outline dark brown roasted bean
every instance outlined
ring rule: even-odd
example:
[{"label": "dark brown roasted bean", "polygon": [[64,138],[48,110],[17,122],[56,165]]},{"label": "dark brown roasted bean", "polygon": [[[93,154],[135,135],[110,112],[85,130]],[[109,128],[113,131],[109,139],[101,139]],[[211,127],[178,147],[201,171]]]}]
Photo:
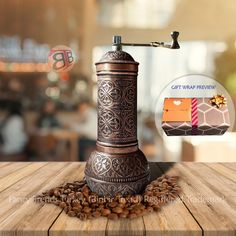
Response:
[{"label": "dark brown roasted bean", "polygon": [[102,216],[108,217],[110,219],[115,220],[119,218],[130,218],[130,219],[141,216],[156,211],[160,210],[161,206],[177,198],[181,190],[181,189],[177,183],[179,178],[176,176],[163,175],[147,185],[143,194],[141,195],[137,194],[132,196],[130,195],[123,197],[118,194],[112,200],[109,196],[99,197],[96,193],[92,193],[85,181],[86,180],[79,181],[75,181],[72,183],[67,183],[44,192],[40,195],[35,196],[34,201],[40,203],[40,202],[51,203],[57,205],[61,208],[71,217],[77,216],[80,220],[92,219]]},{"label": "dark brown roasted bean", "polygon": [[108,215],[108,219],[114,220],[118,219],[118,215],[114,213],[112,213]]}]

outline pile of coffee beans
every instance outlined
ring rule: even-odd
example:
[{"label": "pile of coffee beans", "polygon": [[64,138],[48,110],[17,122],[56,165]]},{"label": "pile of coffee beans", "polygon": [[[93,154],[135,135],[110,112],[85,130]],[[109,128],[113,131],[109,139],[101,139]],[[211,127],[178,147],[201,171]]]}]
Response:
[{"label": "pile of coffee beans", "polygon": [[178,177],[174,176],[163,175],[147,185],[143,194],[132,195],[125,196],[117,195],[113,197],[106,196],[102,197],[92,192],[86,183],[85,179],[80,181],[76,181],[59,186],[42,193],[42,194],[35,197],[35,201],[39,203],[51,203],[56,205],[63,209],[69,217],[76,217],[82,220],[97,218],[102,216],[114,220],[121,218],[133,218],[145,215],[154,211],[158,211],[162,205],[174,200],[178,195],[180,191],[180,187],[177,185]]}]

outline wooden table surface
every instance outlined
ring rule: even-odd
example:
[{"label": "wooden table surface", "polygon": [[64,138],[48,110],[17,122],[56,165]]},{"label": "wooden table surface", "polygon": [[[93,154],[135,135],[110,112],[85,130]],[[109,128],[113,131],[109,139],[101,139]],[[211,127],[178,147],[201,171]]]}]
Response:
[{"label": "wooden table surface", "polygon": [[12,163],[2,162],[0,165],[0,235],[25,235],[29,236],[34,235],[51,235],[55,236],[60,235],[97,235],[95,236],[105,235],[187,235],[221,236],[228,235],[236,236],[236,163],[151,163],[152,179],[165,173],[180,176],[180,185],[183,191],[177,200],[163,207],[161,211],[144,216],[139,218],[113,221],[103,217],[95,220],[81,221],[76,218],[68,217],[59,207],[48,204],[37,204],[33,202],[33,197],[45,190],[56,186],[62,183],[83,178],[85,163],[67,163],[63,162],[51,163],[44,162],[30,163],[22,163],[18,162]]}]

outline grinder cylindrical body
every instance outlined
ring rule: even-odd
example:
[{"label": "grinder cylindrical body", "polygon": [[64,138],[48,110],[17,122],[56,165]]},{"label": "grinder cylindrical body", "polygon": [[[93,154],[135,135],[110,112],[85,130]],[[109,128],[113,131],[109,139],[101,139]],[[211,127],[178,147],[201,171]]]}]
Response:
[{"label": "grinder cylindrical body", "polygon": [[138,63],[126,52],[119,50],[107,52],[96,65],[96,68],[98,80],[97,84],[98,90],[98,134],[96,151],[93,152],[86,164],[85,175],[87,182],[91,190],[101,195],[115,196],[117,194],[125,195],[132,194],[136,194],[142,192],[144,188],[147,184],[150,176],[148,163],[145,156],[138,148],[137,133],[137,83]]}]

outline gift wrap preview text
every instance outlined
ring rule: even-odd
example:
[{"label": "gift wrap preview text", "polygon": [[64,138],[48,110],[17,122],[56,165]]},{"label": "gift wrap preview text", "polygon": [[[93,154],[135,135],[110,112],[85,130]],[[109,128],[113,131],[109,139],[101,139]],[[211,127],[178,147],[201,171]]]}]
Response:
[{"label": "gift wrap preview text", "polygon": [[201,90],[212,90],[216,89],[216,85],[173,85],[172,84],[171,89],[176,90],[196,90],[194,89]]}]

